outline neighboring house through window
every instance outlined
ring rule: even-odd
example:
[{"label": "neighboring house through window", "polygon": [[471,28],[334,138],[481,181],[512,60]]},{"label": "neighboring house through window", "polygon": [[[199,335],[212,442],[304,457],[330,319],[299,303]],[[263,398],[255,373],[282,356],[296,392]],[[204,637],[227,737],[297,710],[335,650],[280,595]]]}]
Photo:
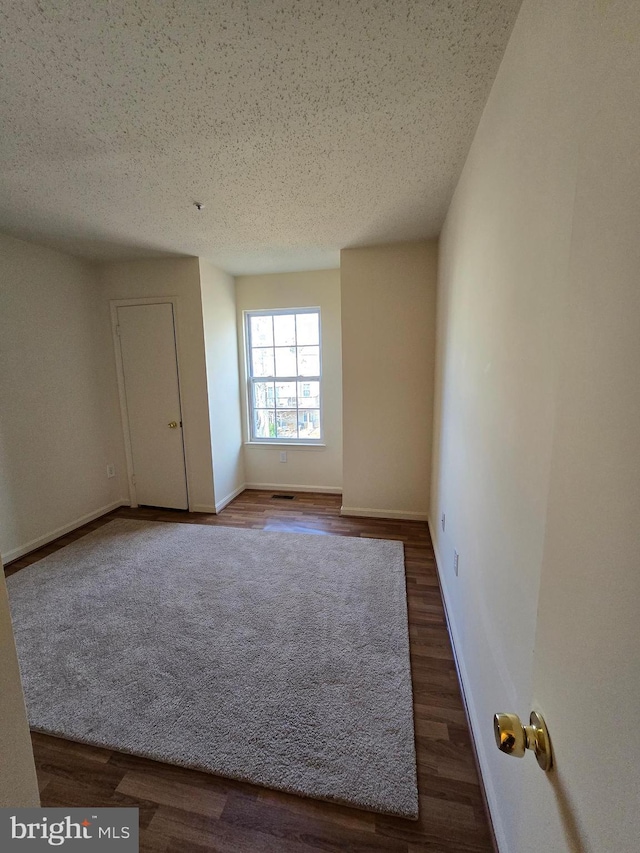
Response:
[{"label": "neighboring house through window", "polygon": [[245,313],[245,330],[247,350],[247,378],[250,440],[260,442],[318,442],[322,440],[321,421],[321,373],[320,308],[305,308],[268,311],[251,311]]}]

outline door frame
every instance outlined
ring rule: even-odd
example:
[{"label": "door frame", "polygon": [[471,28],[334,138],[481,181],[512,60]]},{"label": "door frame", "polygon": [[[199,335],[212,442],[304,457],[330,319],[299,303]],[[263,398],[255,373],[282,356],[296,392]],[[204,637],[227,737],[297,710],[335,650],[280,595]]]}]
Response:
[{"label": "door frame", "polygon": [[134,478],[133,458],[130,434],[128,410],[127,406],[122,355],[118,330],[118,315],[116,310],[120,307],[161,304],[171,304],[173,308],[173,318],[179,398],[182,424],[182,438],[187,496],[188,510],[192,512],[192,504],[189,474],[188,451],[187,447],[183,396],[182,392],[181,361],[179,326],[179,298],[172,296],[162,296],[158,297],[145,297],[110,300],[110,309],[118,391],[120,407],[121,421],[125,454],[130,504],[133,508],[138,507],[136,488]]}]

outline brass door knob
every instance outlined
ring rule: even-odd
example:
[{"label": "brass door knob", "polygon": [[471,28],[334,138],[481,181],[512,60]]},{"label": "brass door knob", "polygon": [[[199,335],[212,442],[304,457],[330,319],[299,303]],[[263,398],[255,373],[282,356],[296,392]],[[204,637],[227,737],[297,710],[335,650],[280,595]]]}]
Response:
[{"label": "brass door knob", "polygon": [[177,428],[178,425],[176,421],[173,421],[168,424],[168,425],[169,428],[173,429]]},{"label": "brass door knob", "polygon": [[524,726],[517,714],[499,713],[494,716],[494,733],[497,747],[506,754],[518,757],[523,757],[527,749],[534,750],[539,767],[546,771],[550,770],[552,765],[552,751],[548,731],[543,717],[533,710],[530,716],[530,726]]}]

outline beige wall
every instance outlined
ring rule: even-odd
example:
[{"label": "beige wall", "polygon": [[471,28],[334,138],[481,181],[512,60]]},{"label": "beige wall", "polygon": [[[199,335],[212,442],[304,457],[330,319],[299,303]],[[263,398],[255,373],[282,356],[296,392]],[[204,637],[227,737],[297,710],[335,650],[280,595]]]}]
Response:
[{"label": "beige wall", "polygon": [[426,519],[429,505],[433,388],[437,243],[432,241],[346,250],[341,251],[344,456],[343,513]]},{"label": "beige wall", "polygon": [[17,807],[40,806],[40,801],[32,748],[13,634],[3,567],[0,559],[0,767],[0,807]]},{"label": "beige wall", "polygon": [[[245,467],[247,484],[256,487],[312,488],[339,492],[342,485],[342,385],[341,362],[340,270],[324,270],[307,272],[246,276],[236,278],[236,293],[242,377],[245,377],[243,311],[265,309],[311,307],[319,306],[321,310],[322,338],[323,405],[324,447],[245,445]],[[245,436],[247,438],[246,389],[243,381],[242,401]],[[287,452],[287,463],[279,463],[279,454],[284,448]]]},{"label": "beige wall", "polygon": [[[640,772],[631,744],[640,702],[638,608],[640,597],[640,488],[640,242],[637,234],[640,217],[640,104],[638,100],[640,7],[631,2],[525,0],[450,208],[441,241],[437,374],[431,528],[501,853],[552,851],[636,851],[640,828],[637,800]],[[532,707],[544,712],[554,743],[556,770],[546,776],[528,756],[522,762],[504,757],[495,749],[490,721],[496,710],[515,711],[526,719]],[[460,553],[458,578],[453,573],[453,549]]]},{"label": "beige wall", "polygon": [[244,486],[245,481],[238,362],[238,345],[234,279],[205,259],[200,259],[200,280],[205,340],[212,455],[213,459],[215,501],[216,510],[220,511]]},{"label": "beige wall", "polygon": [[[164,296],[176,296],[178,300],[177,330],[184,432],[190,507],[194,511],[214,511],[213,479],[206,369],[199,262],[197,258],[167,258],[98,264],[97,268],[102,288],[103,324],[110,330],[109,300]],[[118,472],[124,494],[128,494],[124,453],[121,445]],[[115,363],[112,343],[109,363],[115,383]]]},{"label": "beige wall", "polygon": [[117,480],[106,478],[106,464],[116,461],[120,445],[113,439],[111,416],[114,391],[110,373],[111,353],[110,332],[101,322],[100,299],[93,270],[85,263],[60,253],[0,235],[0,491],[0,549],[6,562],[119,504],[122,496]]}]

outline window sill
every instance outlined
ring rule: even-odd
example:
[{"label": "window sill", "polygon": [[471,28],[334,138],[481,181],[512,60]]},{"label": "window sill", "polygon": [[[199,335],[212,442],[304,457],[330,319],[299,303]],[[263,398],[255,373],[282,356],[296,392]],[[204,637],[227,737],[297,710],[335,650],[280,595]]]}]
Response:
[{"label": "window sill", "polygon": [[317,450],[322,450],[326,449],[327,445],[323,443],[311,442],[307,443],[298,441],[294,442],[278,441],[266,441],[262,442],[256,441],[245,441],[243,445],[251,448],[262,447],[286,447],[290,449]]}]

